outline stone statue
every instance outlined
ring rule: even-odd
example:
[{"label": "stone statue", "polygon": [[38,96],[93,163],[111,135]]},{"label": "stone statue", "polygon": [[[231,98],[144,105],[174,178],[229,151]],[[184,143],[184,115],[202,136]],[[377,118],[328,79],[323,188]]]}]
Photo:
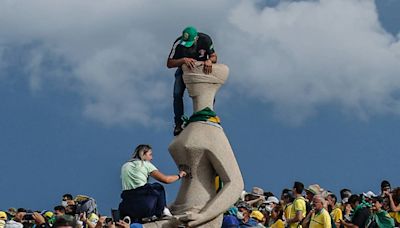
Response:
[{"label": "stone statue", "polygon": [[[178,167],[188,172],[187,176],[183,178],[176,200],[170,207],[171,212],[175,216],[174,219],[158,221],[152,224],[145,224],[145,227],[179,227],[177,226],[220,228],[222,223],[222,214],[239,199],[241,193],[244,187],[242,176],[230,144],[221,126],[217,123],[210,121],[198,121],[189,123],[184,129],[171,143],[169,147],[169,151]],[[182,67],[184,73],[183,78],[188,90],[189,95],[193,100],[193,107],[195,113],[203,110],[208,107],[212,112],[215,94],[228,77],[229,70],[227,66],[222,64],[213,64],[212,73],[207,75],[202,72],[203,68],[200,61],[198,62],[195,69],[191,70],[184,65]],[[215,178],[217,174],[223,182],[223,188],[217,193],[215,187]]]}]

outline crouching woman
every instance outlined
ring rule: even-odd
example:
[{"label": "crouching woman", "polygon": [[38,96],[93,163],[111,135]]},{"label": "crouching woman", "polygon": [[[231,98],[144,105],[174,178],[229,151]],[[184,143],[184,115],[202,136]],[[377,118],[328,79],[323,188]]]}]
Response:
[{"label": "crouching woman", "polygon": [[166,205],[166,199],[164,187],[159,183],[147,183],[150,176],[159,181],[166,184],[172,183],[177,181],[186,175],[186,172],[180,171],[175,175],[166,175],[160,172],[151,162],[153,155],[151,146],[142,144],[137,146],[131,159],[124,164],[121,169],[122,189],[123,190],[121,196],[122,200],[119,206],[119,209],[121,217],[129,216],[133,221],[140,222],[143,218],[147,218],[155,216],[157,217],[161,217],[165,215],[171,215]]}]

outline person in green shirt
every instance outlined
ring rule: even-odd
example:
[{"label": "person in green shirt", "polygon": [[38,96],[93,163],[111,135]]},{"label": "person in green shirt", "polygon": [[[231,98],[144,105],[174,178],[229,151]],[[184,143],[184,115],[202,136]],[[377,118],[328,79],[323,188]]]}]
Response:
[{"label": "person in green shirt", "polygon": [[394,219],[390,216],[388,212],[382,209],[383,203],[383,197],[379,196],[372,199],[372,213],[369,219],[369,221],[368,228],[393,228],[395,224],[394,223]]},{"label": "person in green shirt", "polygon": [[171,216],[171,214],[166,206],[166,200],[164,187],[159,183],[147,183],[150,176],[163,183],[169,184],[177,181],[186,176],[186,172],[182,170],[175,175],[166,175],[161,172],[151,163],[153,156],[152,147],[149,145],[142,144],[137,146],[131,159],[126,162],[121,168],[122,191],[123,191],[121,195],[122,201],[119,206],[119,209],[121,217],[129,216],[133,222],[134,221],[140,222],[143,218],[167,216]]}]

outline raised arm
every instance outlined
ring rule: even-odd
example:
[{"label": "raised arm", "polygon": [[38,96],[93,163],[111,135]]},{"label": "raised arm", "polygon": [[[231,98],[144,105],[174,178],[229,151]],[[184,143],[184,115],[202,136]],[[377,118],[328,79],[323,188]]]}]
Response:
[{"label": "raised arm", "polygon": [[157,170],[154,170],[154,171],[150,173],[150,177],[151,176],[158,181],[163,182],[161,183],[169,184],[174,182],[180,179],[185,176],[186,176],[186,172],[184,171],[180,171],[178,174],[174,175],[166,175]]},{"label": "raised arm", "polygon": [[388,196],[390,202],[388,203],[390,203],[390,207],[393,212],[399,212],[400,210],[400,204],[396,206],[391,193],[387,192],[388,193],[384,193]]}]

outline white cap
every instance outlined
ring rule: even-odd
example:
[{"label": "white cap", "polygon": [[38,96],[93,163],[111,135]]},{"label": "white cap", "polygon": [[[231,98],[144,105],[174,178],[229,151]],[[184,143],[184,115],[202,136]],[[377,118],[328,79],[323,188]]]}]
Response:
[{"label": "white cap", "polygon": [[279,204],[279,202],[278,198],[277,198],[274,196],[270,196],[270,198],[269,196],[265,202],[266,203],[272,203]]},{"label": "white cap", "polygon": [[366,192],[368,193],[363,193],[364,196],[368,198],[376,197],[377,195],[371,191]]}]

